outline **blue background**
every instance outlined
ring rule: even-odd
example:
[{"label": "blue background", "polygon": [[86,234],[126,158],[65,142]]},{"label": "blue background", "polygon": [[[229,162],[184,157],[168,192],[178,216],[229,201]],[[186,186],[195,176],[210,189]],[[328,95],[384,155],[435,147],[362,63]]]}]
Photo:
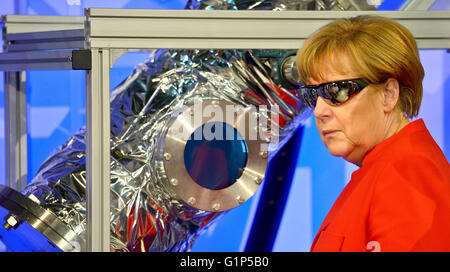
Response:
[{"label": "blue background", "polygon": [[[349,180],[352,172],[358,168],[340,159],[331,156],[321,141],[316,128],[314,119],[310,118],[305,123],[305,128],[294,179],[273,251],[308,251],[313,239],[328,211]],[[85,80],[83,71],[27,71],[28,141],[28,171],[30,180],[44,160],[52,153],[55,148],[62,144],[85,123]],[[420,50],[421,59],[425,69],[424,94],[419,118],[423,118],[431,133],[448,158],[450,157],[450,68],[450,54],[443,50]],[[187,0],[112,0],[108,1],[92,0],[0,0],[0,14],[55,15],[65,15],[82,16],[84,8],[93,7],[118,8],[183,9]],[[256,207],[260,191],[256,195],[250,200],[229,212],[217,223],[204,232],[196,241],[192,251],[243,251]],[[126,77],[135,65],[146,58],[147,53],[130,53],[118,59],[111,71],[111,86],[114,87]],[[5,155],[4,138],[4,98],[3,75],[0,79],[0,159],[0,184],[4,184],[5,175],[4,162]],[[403,1],[387,0],[378,8],[385,10],[397,10]],[[430,10],[450,10],[450,0],[437,0]],[[6,251],[5,247],[0,242],[0,251]]]}]

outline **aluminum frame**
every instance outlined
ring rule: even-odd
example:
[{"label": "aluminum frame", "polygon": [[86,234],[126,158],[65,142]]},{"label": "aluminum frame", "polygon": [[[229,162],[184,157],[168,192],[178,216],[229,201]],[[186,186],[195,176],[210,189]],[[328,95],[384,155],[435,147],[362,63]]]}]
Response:
[{"label": "aluminum frame", "polygon": [[24,189],[27,183],[28,172],[27,165],[27,129],[26,94],[26,72],[22,71],[16,72],[8,72],[4,74],[4,84],[5,92],[4,96],[5,106],[5,164],[5,172],[6,185],[20,191]]},{"label": "aluminum frame", "polygon": [[[1,18],[5,24],[4,37],[23,41],[30,40],[29,47],[6,43],[5,49],[8,53],[0,53],[0,70],[22,73],[27,70],[58,69],[72,69],[67,66],[61,65],[57,67],[44,58],[33,61],[34,65],[17,66],[16,58],[11,58],[14,50],[26,51],[21,62],[27,64],[46,47],[54,49],[74,49],[74,41],[43,39],[36,39],[36,32],[42,32],[49,37],[68,37],[69,31],[80,33],[84,33],[84,48],[91,50],[91,69],[86,72],[87,166],[87,224],[86,251],[110,251],[109,236],[110,149],[109,145],[110,137],[110,79],[109,70],[118,56],[132,49],[180,48],[193,49],[297,49],[312,32],[335,19],[365,14],[375,14],[395,19],[410,29],[421,49],[438,48],[450,48],[450,11],[388,11],[285,11],[281,12],[259,11],[144,10],[128,9],[87,9],[84,17],[28,16],[10,15]],[[20,84],[5,86],[5,92],[7,116],[5,123],[6,133],[17,130],[14,126],[21,128],[20,133],[13,135],[7,144],[10,148],[8,154],[16,156],[15,162],[7,166],[8,171],[26,171],[23,164],[26,159],[26,148],[16,148],[26,131],[22,130],[24,110],[13,111],[15,100],[10,97],[21,93],[23,101],[25,78]],[[65,54],[58,50],[51,50],[44,54],[54,55]],[[17,181],[12,180],[8,184],[16,188]],[[83,21],[84,31],[72,31],[79,28]],[[64,62],[70,64],[73,60],[69,57]],[[12,35],[19,33],[29,34]]]},{"label": "aluminum frame", "polygon": [[86,205],[86,237],[87,251],[110,251],[110,152],[110,49],[103,49],[91,48],[92,60],[92,69],[87,71],[86,80],[86,184],[86,194],[87,198]]},{"label": "aluminum frame", "polygon": [[85,41],[84,29],[71,29],[73,30],[55,31],[48,31],[25,33],[6,34],[4,38],[6,44],[5,49],[9,52],[21,51],[40,50],[62,49],[71,48],[84,48],[84,39]]},{"label": "aluminum frame", "polygon": [[298,49],[309,36],[317,29],[338,18],[348,17],[367,14],[376,14],[394,19],[410,29],[417,41],[419,47],[425,49],[450,47],[450,27],[448,23],[449,11],[330,11],[292,11],[272,12],[268,11],[192,10],[165,10],[153,11],[134,9],[127,10],[113,9],[91,9],[86,11],[87,47],[98,48],[166,48],[207,49]]},{"label": "aluminum frame", "polygon": [[18,15],[2,15],[1,20],[4,24],[8,32],[2,34],[29,33],[33,32],[56,31],[63,30],[80,29],[84,29],[85,16],[52,16]]}]

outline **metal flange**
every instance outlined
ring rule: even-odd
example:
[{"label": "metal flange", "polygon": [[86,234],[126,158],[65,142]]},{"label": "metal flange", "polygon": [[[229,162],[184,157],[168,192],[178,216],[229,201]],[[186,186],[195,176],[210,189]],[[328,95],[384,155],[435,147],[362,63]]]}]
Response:
[{"label": "metal flange", "polygon": [[[208,100],[187,108],[178,115],[167,131],[165,138],[162,157],[164,168],[168,183],[178,197],[190,206],[202,210],[216,212],[228,210],[239,206],[253,196],[263,180],[268,165],[267,146],[267,138],[261,139],[258,132],[259,128],[255,112],[227,101],[219,100]],[[221,122],[236,129],[245,142],[247,149],[247,161],[239,176],[230,186],[220,189],[210,189],[202,186],[193,179],[186,168],[184,154],[187,143],[193,133],[203,125],[212,122]],[[218,113],[211,117],[211,112]]]},{"label": "metal flange", "polygon": [[[51,246],[56,247],[63,251],[80,251],[85,249],[85,240],[79,236],[68,226],[63,222],[53,213],[37,204],[38,200],[34,197],[28,197],[6,186],[0,185],[0,206],[9,211],[1,225],[0,228],[5,228],[0,232],[12,232],[18,230],[24,222],[33,228],[43,235]],[[22,234],[20,236],[25,237],[29,234]]]}]

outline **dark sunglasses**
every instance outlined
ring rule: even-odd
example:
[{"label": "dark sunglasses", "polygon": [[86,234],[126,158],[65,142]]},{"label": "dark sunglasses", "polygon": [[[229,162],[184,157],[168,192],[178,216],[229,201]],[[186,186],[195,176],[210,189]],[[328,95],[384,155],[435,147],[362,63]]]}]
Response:
[{"label": "dark sunglasses", "polygon": [[357,79],[350,79],[324,83],[317,85],[304,85],[300,87],[301,98],[303,99],[306,104],[312,108],[315,108],[317,101],[319,96],[323,98],[328,104],[333,105],[339,105],[344,103],[360,92],[366,87],[372,83],[368,80],[363,78],[359,78]]}]

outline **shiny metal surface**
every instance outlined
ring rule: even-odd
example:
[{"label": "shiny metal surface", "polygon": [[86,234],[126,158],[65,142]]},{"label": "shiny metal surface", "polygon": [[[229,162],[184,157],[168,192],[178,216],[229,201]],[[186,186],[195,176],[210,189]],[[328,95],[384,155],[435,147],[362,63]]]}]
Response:
[{"label": "shiny metal surface", "polygon": [[290,56],[285,59],[281,66],[282,71],[281,72],[283,79],[293,86],[300,85],[298,84],[302,82],[301,81],[296,64],[296,59],[295,54],[294,56]]},{"label": "shiny metal surface", "polygon": [[[165,138],[163,153],[163,162],[165,173],[170,184],[169,186],[179,198],[195,208],[202,210],[215,212],[224,211],[234,208],[240,205],[251,197],[259,187],[260,183],[255,181],[262,180],[267,167],[268,159],[263,152],[267,152],[267,144],[266,140],[259,137],[257,123],[253,121],[254,127],[250,127],[251,122],[250,120],[251,116],[250,109],[241,108],[240,112],[233,110],[236,104],[228,102],[217,100],[203,102],[199,105],[189,107],[178,116],[169,128]],[[219,190],[214,190],[203,187],[193,180],[186,169],[184,161],[184,150],[187,142],[192,133],[207,122],[223,122],[237,129],[237,130],[246,142],[248,149],[247,163],[240,178],[232,185]],[[215,112],[228,113],[224,115],[205,116],[199,112],[199,122],[195,123],[195,107],[200,108],[217,108]],[[194,116],[190,115],[194,112]]]},{"label": "shiny metal surface", "polygon": [[[58,247],[61,251],[80,251],[81,247],[83,247],[85,242],[83,238],[78,236],[72,229],[65,224],[54,214],[47,209],[42,208],[39,204],[35,202],[37,199],[33,197],[27,197],[8,187],[0,185],[0,206],[8,210],[10,213],[3,218],[4,221],[2,227],[5,229],[1,231],[3,235],[7,235],[8,232],[19,228],[23,221],[29,224],[47,238],[51,245]],[[14,244],[7,244],[11,249],[14,248]],[[48,246],[48,244],[44,242],[44,244]]]}]

